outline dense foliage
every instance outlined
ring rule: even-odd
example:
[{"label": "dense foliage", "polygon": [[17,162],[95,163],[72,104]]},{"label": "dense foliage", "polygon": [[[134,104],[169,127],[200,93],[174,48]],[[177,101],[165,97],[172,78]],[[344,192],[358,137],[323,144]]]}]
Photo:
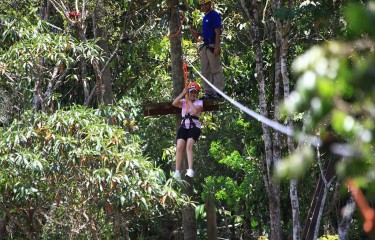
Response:
[{"label": "dense foliage", "polygon": [[[119,107],[101,110],[88,109],[76,107],[58,110],[53,115],[25,113],[22,118],[12,123],[7,129],[1,131],[2,139],[0,147],[1,159],[1,207],[2,211],[17,213],[15,218],[17,227],[24,228],[23,234],[56,238],[85,236],[95,228],[99,238],[105,238],[111,235],[111,224],[107,223],[106,219],[114,215],[117,210],[122,216],[122,221],[126,221],[129,231],[140,231],[136,225],[142,225],[142,221],[159,215],[169,203],[177,200],[175,192],[166,185],[164,172],[154,167],[152,163],[143,157],[140,144],[136,137],[127,131],[131,126],[128,109]],[[118,125],[107,125],[108,117],[113,118]]]},{"label": "dense foliage", "polygon": [[[207,239],[206,210],[207,201],[212,198],[216,208],[219,237],[231,239],[265,239],[270,233],[268,196],[265,189],[264,140],[261,124],[224,101],[220,103],[220,111],[203,113],[200,119],[203,125],[201,136],[194,150],[196,176],[193,181],[194,193],[188,197],[181,193],[182,185],[169,178],[174,166],[176,117],[172,115],[152,117],[143,116],[141,110],[143,103],[168,101],[173,98],[173,80],[171,76],[170,41],[168,28],[170,13],[166,1],[62,1],[17,0],[0,2],[0,184],[0,238],[17,239],[81,239],[88,236],[94,239],[182,239],[181,209],[188,204],[195,207],[198,239]],[[345,5],[346,1],[296,1],[292,4],[274,7],[273,1],[263,0],[263,9],[257,9],[263,16],[260,32],[266,93],[270,116],[282,121],[286,115],[294,119],[296,136],[319,134],[321,140],[329,139],[334,153],[345,157],[338,166],[339,177],[328,191],[329,202],[319,230],[320,239],[336,239],[337,229],[341,218],[340,211],[348,197],[343,182],[347,176],[355,177],[360,185],[373,190],[374,81],[374,38],[373,5]],[[251,42],[250,24],[239,1],[224,0],[215,2],[215,8],[223,16],[222,56],[227,94],[255,111],[260,112],[255,52]],[[280,136],[280,153],[285,159],[279,165],[279,177],[301,177],[298,187],[300,205],[301,225],[305,223],[316,183],[321,175],[315,146],[302,148],[289,158],[286,136]],[[275,94],[276,64],[278,54],[275,21],[291,22],[291,28],[283,34],[290,34],[290,47],[287,56],[287,70],[296,73],[290,77],[291,94],[287,100],[282,117],[278,118],[275,104],[281,97]],[[199,45],[192,36],[188,26],[198,30],[203,16],[196,1],[187,0],[174,7],[185,14],[188,23],[181,26],[183,56],[199,68]],[[291,203],[287,181],[280,181],[282,235],[287,239],[292,239]],[[113,104],[104,104],[100,96],[106,69],[113,89]],[[367,239],[362,230],[362,219],[358,213],[353,217],[349,239]],[[189,80],[202,81],[190,67]],[[69,11],[80,11],[82,17],[69,18]]]}]

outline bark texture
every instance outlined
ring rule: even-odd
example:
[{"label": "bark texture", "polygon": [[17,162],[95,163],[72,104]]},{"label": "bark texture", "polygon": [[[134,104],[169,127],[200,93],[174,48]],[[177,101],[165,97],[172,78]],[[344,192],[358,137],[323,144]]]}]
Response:
[{"label": "bark texture", "polygon": [[349,198],[347,201],[346,205],[343,210],[342,219],[340,223],[339,224],[338,231],[339,239],[342,240],[347,240],[348,238],[348,234],[349,228],[351,224],[355,208],[355,201],[352,195],[351,194]]},{"label": "bark texture", "polygon": [[[279,240],[282,238],[281,233],[281,220],[280,197],[280,184],[273,178],[273,174],[275,163],[280,160],[280,142],[278,139],[278,133],[274,134],[273,130],[267,125],[262,123],[262,127],[264,144],[264,151],[265,153],[262,164],[263,168],[263,177],[269,201],[270,223],[270,239]],[[270,118],[269,107],[267,103],[266,84],[270,84],[266,80],[264,61],[262,50],[262,44],[265,32],[264,29],[265,25],[262,22],[262,15],[266,13],[266,5],[269,1],[260,1],[254,0],[248,1],[242,0],[240,1],[245,17],[249,20],[250,26],[249,35],[252,45],[254,53],[256,66],[256,79],[258,84],[259,102],[260,113],[265,117]]]},{"label": "bark texture", "polygon": [[[281,71],[276,73],[276,78],[281,77],[282,87],[284,91],[283,94],[284,99],[288,97],[290,93],[290,83],[288,70],[287,66],[288,60],[288,56],[290,44],[290,40],[289,36],[292,26],[291,20],[286,20],[276,19],[276,41],[277,51],[276,67]],[[298,183],[298,179],[291,179],[289,184],[290,188],[290,192],[289,192],[291,203],[292,212],[293,234],[293,240],[299,240],[301,231],[300,219],[300,215],[298,195],[298,188],[297,190]],[[288,0],[289,1],[280,1],[274,3],[273,9],[279,9],[285,7],[291,8],[292,1]],[[288,153],[290,154],[295,151],[295,147],[294,142],[292,136],[287,136],[287,143]],[[289,128],[293,129],[293,122],[290,116],[287,120],[287,124]],[[275,111],[275,115],[279,116],[279,111]],[[276,103],[275,101],[275,106],[280,105],[280,102]],[[275,87],[275,91],[280,88]],[[274,84],[277,86],[278,81]],[[276,117],[275,120],[279,120]]]},{"label": "bark texture", "polygon": [[210,197],[206,202],[207,223],[207,226],[208,240],[216,240],[218,236],[217,232],[217,228],[216,209],[214,203],[214,196],[210,196]]},{"label": "bark texture", "polygon": [[7,236],[7,233],[6,228],[8,224],[9,218],[6,216],[2,217],[4,218],[0,218],[0,240],[5,240]]},{"label": "bark texture", "polygon": [[[113,95],[112,90],[112,84],[111,71],[107,63],[98,63],[99,67],[100,68],[96,68],[97,89],[98,95],[98,99],[106,105],[112,104]],[[98,45],[104,52],[104,53],[108,60],[110,57],[108,38],[108,34],[104,22],[104,18],[103,14],[105,13],[104,6],[104,1],[102,0],[97,1],[96,9],[94,10],[93,17],[94,33],[95,39],[101,39],[98,41]]]},{"label": "bark texture", "polygon": [[[302,239],[311,240],[316,239],[316,235],[319,229],[321,216],[323,210],[328,189],[332,179],[335,175],[335,166],[339,159],[337,156],[331,156],[326,159],[324,166],[321,171],[321,175],[314,193],[309,211],[303,231],[302,235]],[[327,152],[323,150],[323,154],[327,154]]]}]

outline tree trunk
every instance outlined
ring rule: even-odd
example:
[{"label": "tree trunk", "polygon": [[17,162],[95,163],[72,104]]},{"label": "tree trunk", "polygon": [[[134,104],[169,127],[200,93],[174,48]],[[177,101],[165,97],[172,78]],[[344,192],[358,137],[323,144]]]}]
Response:
[{"label": "tree trunk", "polygon": [[[303,231],[302,235],[302,239],[309,240],[316,240],[315,235],[319,229],[320,225],[320,219],[323,206],[324,208],[327,191],[327,186],[335,175],[335,166],[338,160],[338,157],[333,155],[329,155],[327,161],[326,159],[325,165],[322,169],[322,173],[318,181],[309,211]],[[326,154],[328,153],[323,153]]]},{"label": "tree trunk", "polygon": [[46,0],[45,0],[41,1],[41,2],[39,10],[40,8],[40,18],[46,21],[48,21],[48,19],[50,15],[51,6],[51,2]]},{"label": "tree trunk", "polygon": [[[173,94],[174,98],[178,96],[182,91],[184,87],[183,71],[182,66],[182,58],[183,54],[182,45],[181,35],[179,34],[174,37],[170,38],[171,48],[171,56],[172,70],[173,90]],[[176,10],[175,6],[179,4],[179,1],[175,0],[168,0],[168,4],[170,11],[170,24],[169,28],[172,35],[178,31],[180,23],[180,18],[179,14]]]},{"label": "tree trunk", "polygon": [[[272,130],[266,124],[262,123],[262,127],[265,153],[264,177],[265,185],[269,200],[270,224],[270,239],[275,240],[281,240],[281,220],[280,197],[280,184],[272,177],[275,163],[280,160],[278,151],[274,152],[274,149],[280,148],[277,141],[273,143]],[[261,42],[262,42],[261,23],[261,17],[264,7],[261,1],[253,0],[249,1],[241,0],[241,5],[244,11],[245,17],[249,19],[250,25],[250,29],[249,34],[252,44],[255,57],[256,67],[256,77],[258,84],[259,99],[260,113],[265,117],[269,118],[269,115],[266,96],[265,74]]]},{"label": "tree trunk", "polygon": [[[276,62],[280,72],[280,73],[276,75],[280,75],[283,84],[284,94],[284,99],[288,97],[290,93],[290,85],[289,76],[287,68],[288,57],[289,47],[289,33],[291,28],[291,24],[290,20],[276,20],[276,34],[277,50],[279,50],[278,58]],[[301,229],[300,222],[300,215],[298,195],[298,191],[297,187],[298,183],[297,179],[290,179],[290,196],[292,212],[293,234],[293,240],[300,240]],[[288,153],[290,154],[295,151],[294,141],[292,136],[287,136]],[[278,9],[282,7],[287,2],[285,1],[278,1],[274,7],[274,8]],[[290,129],[293,129],[293,122],[290,116],[287,120],[287,124]],[[287,1],[290,7],[291,1]],[[280,105],[275,103],[275,107],[276,106]],[[280,112],[279,111],[275,112],[275,114]]]},{"label": "tree trunk", "polygon": [[[87,69],[88,65],[85,59],[82,58],[80,62],[81,81],[82,81],[84,97],[84,106],[88,106],[90,103],[92,99],[93,94],[90,94],[90,85],[87,77],[88,73]],[[82,17],[78,25],[77,24],[78,30],[78,37],[81,42],[86,43],[87,41],[87,36],[86,36],[88,21],[87,23],[86,12],[82,12]],[[95,91],[95,88],[92,90]]]},{"label": "tree trunk", "polygon": [[90,211],[89,216],[89,225],[92,239],[97,240],[99,240],[97,229],[93,214]]},{"label": "tree trunk", "polygon": [[342,240],[347,240],[348,238],[348,234],[349,228],[351,224],[353,215],[355,208],[355,202],[353,197],[350,193],[350,196],[343,210],[343,217],[338,227],[338,231],[339,239]]},{"label": "tree trunk", "polygon": [[[182,66],[182,55],[183,53],[181,41],[181,35],[179,34],[174,37],[170,38],[171,46],[172,79],[173,81],[173,91],[174,97],[177,97],[182,91],[184,87],[183,71]],[[185,240],[193,240],[197,239],[197,228],[195,218],[195,213],[194,209],[191,204],[183,207],[182,214],[184,237]],[[169,24],[170,33],[173,34],[177,32],[179,28],[180,21],[181,21],[179,13],[175,7],[179,5],[179,0],[168,0],[168,4],[170,12],[170,19]],[[182,179],[187,181],[188,185],[183,187],[183,193],[191,197],[193,196],[193,182],[191,178],[186,178],[182,173]],[[181,119],[181,115],[176,115],[176,131],[180,125]],[[183,158],[183,162],[181,172],[183,173],[186,168],[185,161],[186,163],[186,152]]]},{"label": "tree trunk", "polygon": [[120,229],[121,215],[121,211],[119,207],[115,207],[113,210],[113,238],[114,240],[118,240],[120,235]]},{"label": "tree trunk", "polygon": [[[98,99],[106,105],[112,104],[113,97],[112,88],[112,84],[111,71],[108,64],[102,63],[98,63],[99,69],[96,70],[97,86]],[[93,12],[93,19],[94,33],[95,39],[101,39],[98,41],[98,45],[103,51],[108,60],[109,56],[110,58],[108,39],[107,34],[107,30],[105,26],[106,23],[102,20],[104,19],[103,13],[105,12],[104,8],[104,4],[103,0],[98,0],[97,3],[96,8]]]},{"label": "tree trunk", "polygon": [[7,227],[9,219],[6,214],[4,217],[0,219],[0,240],[5,240],[7,235],[6,227]]},{"label": "tree trunk", "polygon": [[[187,204],[183,206],[182,213],[183,228],[184,240],[196,240],[197,238],[197,228],[194,208],[192,204]],[[187,185],[183,185],[182,189],[183,193],[190,197],[194,197],[193,184],[193,179],[188,177],[186,177],[183,173],[182,178],[182,179],[187,182]],[[186,165],[187,161],[186,154],[184,154],[183,160],[182,169],[186,169]]]},{"label": "tree trunk", "polygon": [[207,226],[208,240],[216,240],[218,236],[217,233],[217,226],[216,209],[214,203],[214,197],[212,194],[206,202],[207,221]]}]

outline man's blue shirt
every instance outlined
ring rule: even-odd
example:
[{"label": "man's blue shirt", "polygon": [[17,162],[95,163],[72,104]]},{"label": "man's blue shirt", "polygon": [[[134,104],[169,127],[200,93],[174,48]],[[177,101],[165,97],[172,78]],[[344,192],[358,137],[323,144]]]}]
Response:
[{"label": "man's blue shirt", "polygon": [[[215,42],[215,29],[218,28],[222,29],[221,19],[220,15],[215,10],[211,10],[209,13],[204,16],[202,24],[203,36],[203,38],[205,41],[205,45],[210,44],[214,44]],[[208,39],[208,42],[206,42],[207,41]]]}]

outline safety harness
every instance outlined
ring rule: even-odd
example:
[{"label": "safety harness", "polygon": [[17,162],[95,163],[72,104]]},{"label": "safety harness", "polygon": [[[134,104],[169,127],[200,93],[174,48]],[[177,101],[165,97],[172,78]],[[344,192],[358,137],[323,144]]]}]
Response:
[{"label": "safety harness", "polygon": [[194,128],[192,127],[196,127],[196,125],[193,120],[194,119],[198,120],[200,119],[196,116],[190,115],[188,112],[188,114],[184,116],[181,122],[181,126],[185,128],[186,127],[185,123],[186,119],[189,119],[190,123],[190,125],[189,129]]},{"label": "safety harness", "polygon": [[204,44],[202,45],[201,46],[200,50],[201,50],[205,47],[207,49],[209,49],[213,54],[215,49],[216,48],[209,46],[210,41],[211,43],[212,41],[212,39],[205,39],[203,40]]},{"label": "safety harness", "polygon": [[215,39],[207,38],[209,39],[203,39],[204,45],[207,45],[213,42],[215,42]]}]

